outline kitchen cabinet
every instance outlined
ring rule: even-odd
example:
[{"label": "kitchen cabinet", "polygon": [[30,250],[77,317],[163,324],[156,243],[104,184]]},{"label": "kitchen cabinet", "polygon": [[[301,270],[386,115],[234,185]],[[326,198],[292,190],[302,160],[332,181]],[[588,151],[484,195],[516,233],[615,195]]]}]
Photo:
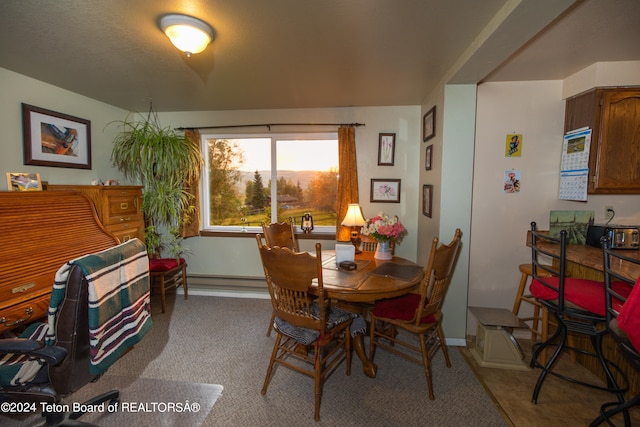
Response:
[{"label": "kitchen cabinet", "polygon": [[640,87],[627,87],[623,88],[596,88],[567,99],[565,113],[565,132],[588,126],[592,130],[592,135],[589,160],[589,175],[588,194],[640,194],[640,133]]}]

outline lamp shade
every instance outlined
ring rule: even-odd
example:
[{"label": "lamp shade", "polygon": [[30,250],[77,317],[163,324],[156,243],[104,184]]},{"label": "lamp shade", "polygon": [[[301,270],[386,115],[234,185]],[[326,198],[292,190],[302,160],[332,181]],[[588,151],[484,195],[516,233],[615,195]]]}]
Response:
[{"label": "lamp shade", "polygon": [[348,209],[342,222],[341,225],[353,227],[354,226],[363,226],[366,222],[362,214],[361,207],[356,203],[348,205]]},{"label": "lamp shade", "polygon": [[160,26],[162,30],[172,42],[175,47],[184,52],[188,56],[202,52],[213,39],[213,30],[208,24],[198,19],[189,16],[177,14],[172,14],[161,17]]}]

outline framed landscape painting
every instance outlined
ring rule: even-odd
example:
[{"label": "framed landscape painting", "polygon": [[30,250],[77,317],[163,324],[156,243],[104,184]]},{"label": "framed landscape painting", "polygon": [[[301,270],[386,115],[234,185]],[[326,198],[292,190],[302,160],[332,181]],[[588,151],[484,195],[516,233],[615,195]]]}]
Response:
[{"label": "framed landscape painting", "polygon": [[90,121],[64,114],[22,103],[24,149],[24,165],[46,166],[85,169],[91,169],[91,132]]}]

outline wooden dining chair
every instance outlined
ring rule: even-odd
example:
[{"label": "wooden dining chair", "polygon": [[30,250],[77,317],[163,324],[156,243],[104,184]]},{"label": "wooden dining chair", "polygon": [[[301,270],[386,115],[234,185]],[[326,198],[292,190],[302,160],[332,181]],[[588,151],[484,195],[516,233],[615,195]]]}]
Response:
[{"label": "wooden dining chair", "polygon": [[[371,312],[370,339],[370,359],[373,363],[376,348],[380,347],[408,360],[422,365],[426,376],[430,400],[434,400],[434,396],[430,364],[433,356],[441,347],[447,367],[451,367],[444,335],[441,326],[442,314],[441,310],[452,275],[461,243],[461,231],[457,228],[453,239],[449,244],[438,246],[439,241],[437,237],[433,239],[430,256],[423,279],[417,292],[377,302]],[[420,348],[402,337],[402,330],[418,337]],[[421,359],[417,358],[416,353],[420,353]]]},{"label": "wooden dining chair", "polygon": [[[611,242],[608,238],[603,238],[603,263],[606,295],[605,293],[607,327],[617,343],[623,355],[629,359],[633,367],[640,372],[640,319],[638,315],[640,308],[640,277],[636,279],[630,278],[627,272],[635,267],[636,271],[640,264],[640,260],[635,257],[628,256],[628,252],[612,249]],[[613,425],[611,419],[622,412],[625,426],[631,426],[631,421],[629,409],[640,404],[640,392],[625,399],[606,403],[601,406],[599,417],[591,423],[589,427],[595,427],[606,421],[608,425]],[[617,281],[618,286],[626,283],[628,288],[623,288],[623,293],[615,285]],[[628,377],[622,376],[626,386],[629,385]]]},{"label": "wooden dining chair", "polygon": [[[376,252],[378,243],[376,240],[368,236],[361,236],[361,250],[364,252]],[[395,241],[390,241],[390,247],[392,254],[394,254],[395,246]]]},{"label": "wooden dining chair", "polygon": [[[261,223],[265,241],[267,246],[273,246],[286,247],[295,252],[299,252],[299,247],[297,239],[295,235],[295,225],[292,217],[289,217],[287,222],[266,224],[265,221]],[[270,336],[275,316],[273,312],[267,330],[266,336]]]},{"label": "wooden dining chair", "polygon": [[297,239],[295,235],[295,225],[292,217],[289,217],[287,222],[266,224],[265,221],[261,223],[263,232],[267,246],[275,246],[286,247],[295,252],[300,252]]},{"label": "wooden dining chair", "polygon": [[[288,248],[270,247],[263,244],[261,236],[257,234],[256,238],[275,315],[274,328],[277,333],[261,394],[266,393],[274,368],[278,364],[313,378],[315,397],[314,420],[319,420],[323,384],[342,362],[346,359],[346,374],[350,376],[351,364],[351,344],[350,325],[357,314],[332,306],[323,289],[321,243],[316,243],[316,257],[308,253],[295,253]],[[318,282],[313,296],[309,292],[314,281]]]},{"label": "wooden dining chair", "polygon": [[[617,366],[605,358],[602,344],[603,336],[609,332],[605,327],[606,321],[605,286],[604,282],[566,276],[566,258],[567,232],[562,230],[559,237],[553,237],[547,233],[538,231],[535,222],[531,222],[533,278],[530,287],[531,294],[544,306],[555,319],[556,328],[552,336],[543,342],[533,344],[533,352],[530,365],[541,370],[532,395],[532,402],[536,403],[545,378],[550,374],[575,384],[613,393],[622,401],[623,389],[619,387],[610,368],[618,370]],[[560,371],[556,362],[564,349],[574,350],[585,357],[593,357],[605,373],[606,387],[594,381],[581,381]],[[570,333],[575,338],[581,336],[588,339],[591,343],[592,351],[573,347],[567,340]],[[540,356],[548,348],[555,349],[551,356],[547,358],[546,363],[541,363]],[[618,291],[625,292],[618,285],[614,285]]]}]

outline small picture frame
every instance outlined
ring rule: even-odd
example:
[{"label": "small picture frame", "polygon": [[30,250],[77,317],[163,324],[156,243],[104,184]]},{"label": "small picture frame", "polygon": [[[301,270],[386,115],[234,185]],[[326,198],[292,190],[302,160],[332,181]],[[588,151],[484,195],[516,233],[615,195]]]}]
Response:
[{"label": "small picture frame", "polygon": [[435,124],[436,106],[433,106],[423,117],[423,143],[429,140],[435,136]]},{"label": "small picture frame", "polygon": [[423,187],[423,193],[422,197],[423,197],[422,203],[423,207],[423,214],[431,219],[432,215],[433,189],[433,185],[425,184]]},{"label": "small picture frame", "polygon": [[400,201],[401,179],[371,179],[370,202],[395,203],[399,203]]},{"label": "small picture frame", "polygon": [[395,145],[396,133],[379,133],[378,160],[378,165],[383,166],[394,166]]},{"label": "small picture frame", "polygon": [[26,173],[6,172],[8,191],[42,191],[42,184],[41,179],[39,173]]},{"label": "small picture frame", "polygon": [[426,147],[425,156],[425,170],[432,170],[432,162],[433,148],[433,144],[430,145]]},{"label": "small picture frame", "polygon": [[91,169],[91,130],[90,121],[76,117],[29,105],[22,103],[22,109],[24,144],[24,165],[30,165],[85,169]]}]

